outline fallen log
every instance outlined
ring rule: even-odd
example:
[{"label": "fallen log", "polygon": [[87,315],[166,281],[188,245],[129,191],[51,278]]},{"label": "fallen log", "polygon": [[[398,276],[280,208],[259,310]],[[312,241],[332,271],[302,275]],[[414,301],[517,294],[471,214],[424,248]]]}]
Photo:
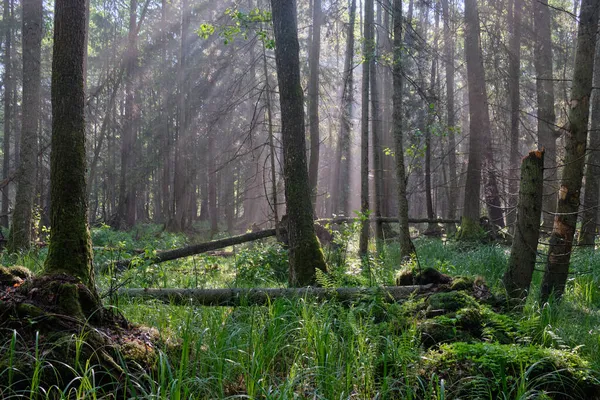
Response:
[{"label": "fallen log", "polygon": [[275,299],[282,298],[290,299],[307,297],[322,300],[336,299],[342,302],[350,302],[377,295],[382,296],[383,301],[391,303],[408,298],[413,295],[429,291],[433,287],[432,283],[425,285],[377,287],[368,288],[346,287],[332,289],[311,287],[299,288],[261,288],[201,289],[144,289],[140,288],[119,290],[118,294],[132,298],[153,299],[172,304],[181,305],[226,306],[253,305],[263,305]]},{"label": "fallen log", "polygon": [[[190,256],[239,244],[266,238],[277,235],[275,229],[268,229],[222,239],[202,243],[181,248],[159,252],[153,257],[149,261],[153,263],[160,263],[176,259]],[[123,270],[130,267],[134,259],[125,259],[114,262],[113,266],[119,270]],[[111,264],[104,265],[103,271],[106,271]]]},{"label": "fallen log", "polygon": [[[420,218],[422,219],[414,218],[409,218],[408,221],[410,223],[438,223],[442,224],[451,223],[460,223],[460,219],[436,219]],[[330,223],[336,224],[343,223],[358,221],[359,219],[355,217],[338,217],[334,218],[328,218],[318,219],[317,222]],[[386,223],[398,223],[398,217],[380,217],[378,218],[370,218],[370,222],[380,221]]]}]

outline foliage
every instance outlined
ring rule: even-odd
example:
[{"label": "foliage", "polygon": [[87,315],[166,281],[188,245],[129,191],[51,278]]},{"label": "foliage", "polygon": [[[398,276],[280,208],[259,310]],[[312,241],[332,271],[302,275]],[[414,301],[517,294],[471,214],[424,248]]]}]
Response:
[{"label": "foliage", "polygon": [[244,248],[237,255],[234,266],[236,273],[236,286],[251,286],[270,284],[268,283],[281,284],[286,283],[288,279],[289,267],[287,259],[287,251],[280,244],[272,245],[264,245],[260,244],[249,248]]}]

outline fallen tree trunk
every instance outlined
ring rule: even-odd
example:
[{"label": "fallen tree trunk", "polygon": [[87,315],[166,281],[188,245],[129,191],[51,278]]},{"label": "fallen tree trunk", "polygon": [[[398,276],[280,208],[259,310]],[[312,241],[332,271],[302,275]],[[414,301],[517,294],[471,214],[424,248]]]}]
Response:
[{"label": "fallen tree trunk", "polygon": [[337,299],[342,302],[358,301],[366,296],[379,295],[383,297],[383,301],[392,303],[402,299],[408,298],[412,295],[429,291],[433,287],[432,283],[425,285],[377,287],[371,288],[361,288],[349,287],[332,289],[311,287],[297,288],[269,288],[257,289],[253,288],[209,289],[123,289],[119,290],[119,294],[133,298],[153,299],[172,304],[179,305],[228,306],[251,305],[263,305],[275,299],[282,298],[288,299],[309,297],[321,300]]},{"label": "fallen tree trunk", "polygon": [[[176,259],[190,256],[230,246],[257,240],[275,236],[276,232],[275,229],[268,229],[259,231],[217,240],[207,242],[172,250],[165,251],[157,253],[156,256],[149,260],[153,263],[159,263]],[[133,259],[118,260],[114,263],[114,267],[120,270],[126,269],[130,267]],[[105,270],[110,264],[104,268]]]},{"label": "fallen tree trunk", "polygon": [[[453,223],[460,223],[460,219],[433,219],[423,218],[419,219],[415,218],[409,218],[408,221],[410,223],[438,223],[442,224]],[[337,217],[335,218],[330,218],[318,219],[317,222],[321,222],[337,224],[357,221],[358,219],[354,217]],[[378,221],[386,223],[398,223],[398,217],[380,217],[378,218],[371,218],[370,221]]]}]

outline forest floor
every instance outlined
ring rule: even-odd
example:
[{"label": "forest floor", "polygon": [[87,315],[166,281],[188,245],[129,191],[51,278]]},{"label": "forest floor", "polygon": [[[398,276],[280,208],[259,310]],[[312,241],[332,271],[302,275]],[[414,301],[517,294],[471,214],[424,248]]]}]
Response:
[{"label": "forest floor", "polygon": [[[600,254],[588,249],[578,249],[573,256],[572,275],[562,302],[539,303],[533,294],[538,292],[542,272],[535,272],[532,294],[522,310],[512,310],[503,297],[500,280],[506,268],[509,248],[502,245],[470,245],[436,239],[416,239],[417,258],[401,264],[398,247],[392,242],[384,246],[382,254],[370,257],[367,264],[352,255],[356,254],[355,229],[349,226],[338,239],[342,251],[326,253],[330,263],[330,274],[317,277],[321,286],[393,286],[399,273],[432,267],[454,278],[441,290],[389,305],[381,296],[365,297],[349,305],[335,300],[319,301],[310,298],[278,299],[265,306],[214,307],[180,306],[119,296],[118,289],[139,287],[176,288],[285,287],[287,280],[286,252],[271,239],[230,249],[234,256],[202,255],[155,265],[147,261],[155,251],[175,248],[204,239],[162,232],[158,226],[148,225],[127,233],[102,227],[92,230],[96,265],[129,257],[144,250],[134,268],[119,274],[98,274],[98,286],[106,304],[131,322],[151,327],[151,335],[160,335],[160,347],[149,353],[151,369],[142,371],[122,362],[128,378],[120,381],[121,397],[185,399],[240,398],[277,399],[371,399],[532,398],[587,399],[600,398],[600,268]],[[0,398],[113,398],[115,391],[99,378],[106,367],[84,359],[69,367],[74,377],[65,386],[47,387],[44,380],[59,368],[51,353],[35,347],[34,354],[16,350],[22,338],[10,333],[1,319],[0,328],[8,339],[0,345]],[[41,271],[46,249],[16,256],[2,256],[2,265],[23,265],[35,273]],[[22,365],[34,366],[29,382],[14,382]]]}]

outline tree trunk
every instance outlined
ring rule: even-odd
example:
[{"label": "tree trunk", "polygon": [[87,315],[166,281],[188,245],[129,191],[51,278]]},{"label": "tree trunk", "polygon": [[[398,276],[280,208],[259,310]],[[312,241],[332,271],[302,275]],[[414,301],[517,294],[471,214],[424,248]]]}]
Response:
[{"label": "tree trunk", "polygon": [[398,200],[399,235],[400,253],[401,257],[408,257],[414,250],[410,237],[408,222],[408,205],[406,189],[406,177],[404,161],[403,136],[402,125],[402,98],[403,94],[402,57],[403,46],[402,35],[402,0],[394,0],[393,9],[393,71],[393,103],[392,126],[395,145],[396,175],[397,182]]},{"label": "tree trunk", "polygon": [[[12,104],[13,83],[11,63],[12,31],[12,0],[4,0],[3,18],[5,31],[5,41],[3,61],[4,63],[4,94],[3,98],[4,104],[4,120],[3,125],[4,129],[3,136],[3,163],[2,178],[4,182],[8,180],[10,172],[10,147],[12,120]],[[10,196],[10,186],[8,183],[2,190],[2,206],[0,220],[0,225],[8,229],[9,223],[9,217],[8,219]]]},{"label": "tree trunk", "polygon": [[510,257],[507,270],[504,276],[503,281],[508,294],[515,299],[526,299],[530,286],[537,257],[537,249],[540,230],[540,221],[542,209],[543,185],[544,151],[534,151],[522,160],[519,195],[518,208]]},{"label": "tree trunk", "polygon": [[136,218],[136,201],[134,168],[136,164],[135,157],[136,134],[135,129],[135,113],[137,112],[135,101],[135,72],[138,54],[137,49],[137,0],[130,0],[128,44],[126,57],[125,80],[125,118],[121,148],[121,165],[119,195],[119,209],[116,223],[119,228],[131,227],[135,224]]},{"label": "tree trunk", "polygon": [[556,166],[556,149],[554,95],[553,66],[551,30],[551,19],[547,0],[533,1],[535,32],[534,62],[536,73],[536,85],[538,108],[537,107],[538,149],[545,149],[545,158],[543,214],[543,231],[547,233],[551,232],[556,208],[556,187],[555,182],[558,176]]},{"label": "tree trunk", "polygon": [[[378,84],[378,74],[376,60],[377,56],[376,54],[378,42],[374,34],[376,30],[372,29],[373,36],[371,37],[372,45],[372,53],[369,61],[370,65],[369,69],[371,94],[371,119],[372,141],[373,172],[374,178],[373,214],[376,218],[381,216],[383,183],[381,155],[381,138],[382,134],[381,123],[381,119],[380,96]],[[378,252],[381,252],[384,238],[383,233],[383,226],[380,220],[376,219],[375,226],[375,235]]]},{"label": "tree trunk", "polygon": [[308,95],[308,111],[310,142],[309,181],[313,206],[315,208],[316,202],[318,179],[318,174],[320,147],[319,118],[319,68],[321,41],[321,29],[322,11],[321,0],[314,0],[313,7],[312,41],[309,53],[309,72]]},{"label": "tree trunk", "polygon": [[52,71],[52,133],[51,174],[51,234],[48,254],[45,264],[45,274],[64,273],[79,278],[95,294],[95,284],[92,257],[91,241],[87,223],[86,159],[85,144],[85,102],[83,66],[84,57],[86,12],[86,0],[56,0],[54,16],[54,37]]},{"label": "tree trunk", "polygon": [[208,183],[208,201],[210,224],[211,235],[218,233],[218,220],[217,197],[217,175],[216,168],[214,136],[212,132],[209,131],[207,141]]},{"label": "tree trunk", "polygon": [[369,222],[366,214],[369,212],[369,90],[370,76],[371,58],[373,54],[373,19],[374,15],[373,0],[365,0],[364,11],[364,29],[363,52],[362,75],[361,124],[361,165],[360,169],[361,189],[361,206],[360,210],[364,219],[361,226],[359,245],[359,255],[363,256],[367,255],[369,238]]},{"label": "tree trunk", "polygon": [[288,220],[290,275],[289,282],[291,286],[303,286],[314,284],[316,277],[316,268],[326,271],[324,258],[314,231],[312,203],[310,197],[310,190],[306,160],[303,100],[303,93],[300,81],[299,45],[297,35],[296,1],[287,1],[271,0],[276,47],[275,51],[280,95],[281,121],[286,204]]},{"label": "tree trunk", "polygon": [[269,304],[274,300],[280,298],[290,299],[315,298],[322,300],[335,300],[339,302],[353,302],[360,301],[367,297],[380,296],[383,301],[389,303],[397,302],[420,293],[426,292],[431,289],[432,284],[416,286],[391,286],[380,288],[365,288],[349,287],[332,289],[311,287],[307,288],[264,288],[252,289],[241,288],[223,289],[121,289],[118,294],[134,298],[159,300],[169,304],[215,306],[265,305]]},{"label": "tree trunk", "polygon": [[507,225],[513,229],[516,219],[516,211],[518,195],[518,172],[517,167],[520,156],[519,143],[520,92],[519,79],[521,71],[520,65],[521,59],[521,21],[522,5],[521,0],[513,0],[513,10],[511,15],[509,15],[509,29],[511,33],[509,47],[509,75],[508,79],[509,83],[510,113],[510,138],[509,189],[507,221]]},{"label": "tree trunk", "polygon": [[347,30],[346,49],[344,65],[342,100],[340,111],[340,131],[337,146],[333,177],[333,189],[331,195],[332,207],[333,213],[348,216],[349,209],[348,208],[350,177],[350,139],[352,127],[351,119],[354,105],[354,85],[353,72],[354,68],[353,64],[354,52],[354,34],[356,14],[356,0],[350,0],[349,19]]},{"label": "tree trunk", "polygon": [[[455,219],[458,199],[458,193],[456,157],[456,148],[455,131],[456,133],[454,90],[454,76],[455,72],[454,63],[454,40],[452,36],[452,21],[447,0],[441,0],[444,25],[444,48],[445,64],[446,86],[446,107],[447,127],[448,149],[448,179],[449,185],[448,208],[448,219]],[[448,236],[455,232],[456,228],[454,224],[448,224],[445,229]]]},{"label": "tree trunk", "polygon": [[29,249],[32,243],[33,217],[34,202],[36,195],[36,177],[38,149],[38,128],[40,111],[41,63],[41,47],[43,23],[43,0],[23,0],[23,90],[22,113],[22,131],[20,139],[20,161],[17,174],[17,188],[13,220],[8,249],[12,252]]},{"label": "tree trunk", "polygon": [[470,138],[469,143],[468,163],[465,186],[465,194],[460,235],[460,239],[471,240],[477,238],[479,234],[481,172],[482,162],[482,142],[486,135],[485,129],[490,127],[487,106],[487,98],[485,84],[483,61],[480,42],[480,31],[477,4],[476,0],[465,0],[465,47],[467,70],[470,120],[469,129]]},{"label": "tree trunk", "polygon": [[559,298],[562,294],[567,280],[571,253],[577,220],[586,150],[590,99],[592,86],[596,37],[600,4],[595,0],[584,0],[581,5],[572,92],[568,119],[570,123],[566,140],[565,159],[562,179],[558,196],[557,211],[551,236],[547,263],[542,284],[541,292],[542,300],[546,301],[552,293]]},{"label": "tree trunk", "polygon": [[592,94],[591,110],[590,131],[586,164],[585,177],[585,189],[583,205],[583,212],[581,230],[579,238],[579,245],[594,246],[595,242],[598,223],[598,209],[599,203],[598,199],[600,187],[600,88],[600,56],[600,41],[597,41],[594,68],[593,86],[595,89]]}]

